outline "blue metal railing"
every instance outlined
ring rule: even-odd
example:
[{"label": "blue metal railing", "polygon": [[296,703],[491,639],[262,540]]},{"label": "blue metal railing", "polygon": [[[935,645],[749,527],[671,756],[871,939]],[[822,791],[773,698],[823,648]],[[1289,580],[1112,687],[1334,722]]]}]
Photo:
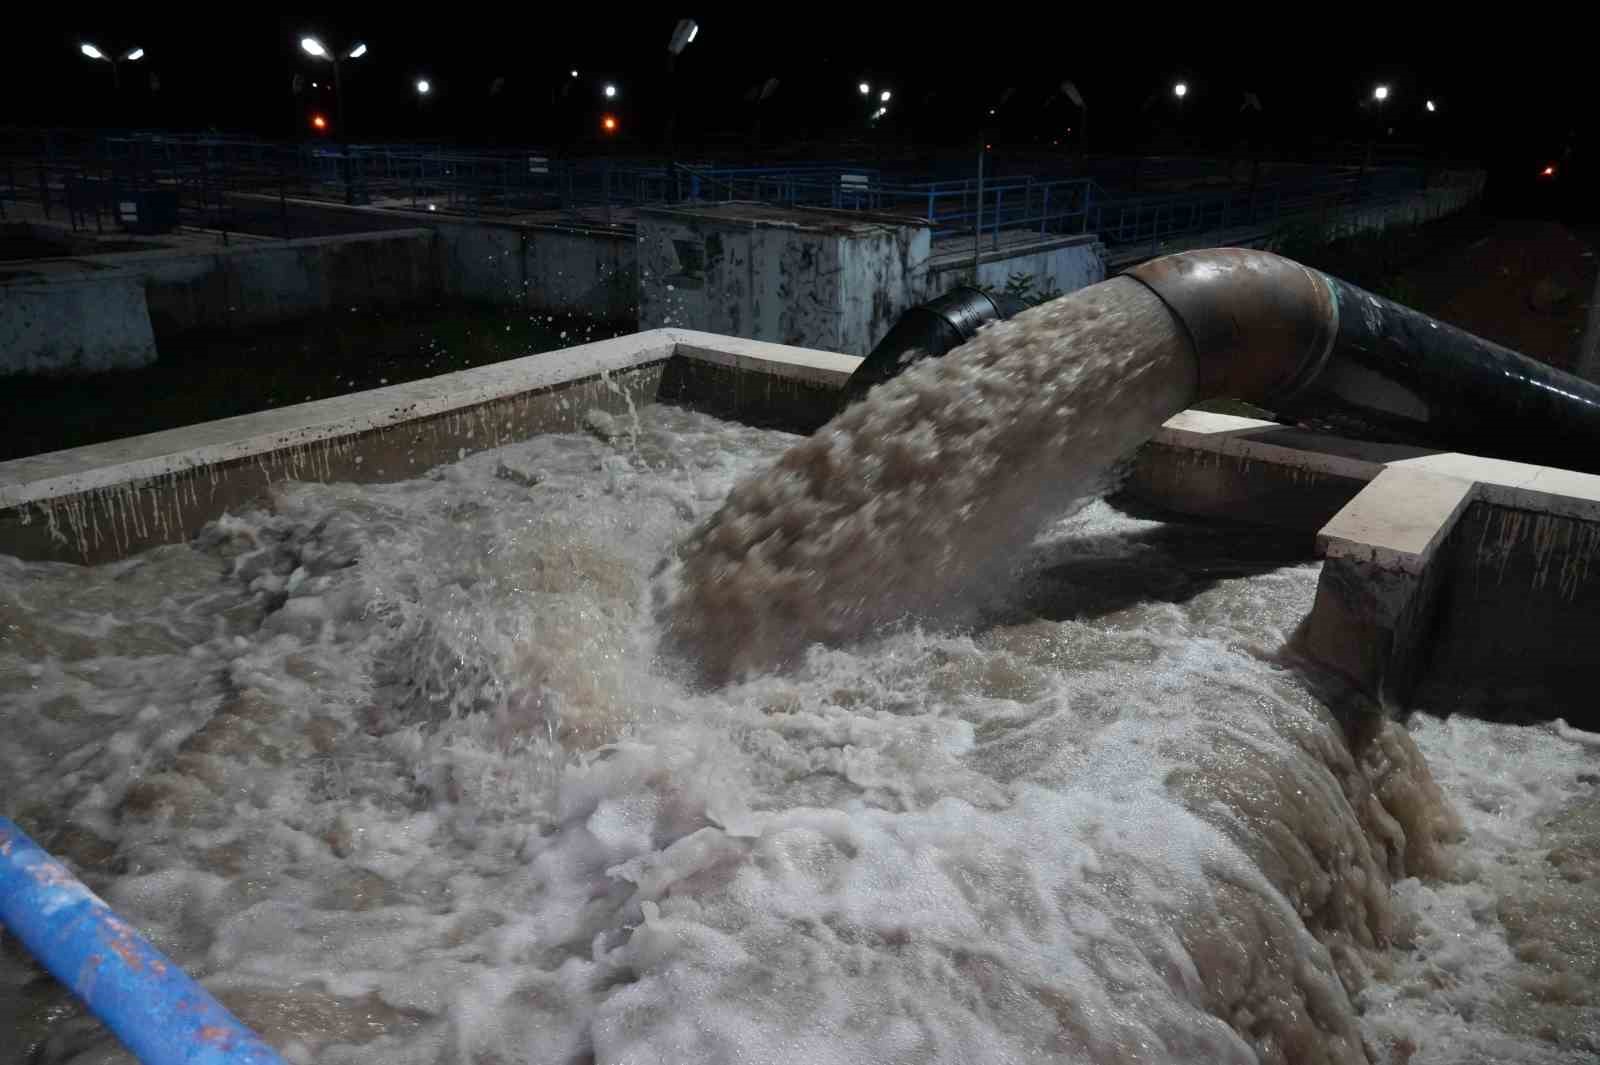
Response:
[{"label": "blue metal railing", "polygon": [[[1202,234],[1277,227],[1289,219],[1413,195],[1424,185],[1419,167],[1344,168],[1303,164],[1260,166],[1260,183],[1170,191],[1151,190],[1153,185],[1192,184],[1197,173],[1232,180],[1236,167],[1216,160],[1155,159],[1124,167],[1135,180],[1112,191],[1091,177],[1007,174],[978,184],[975,178],[918,181],[889,177],[877,167],[825,162],[754,167],[623,159],[565,159],[545,148],[471,152],[434,145],[396,144],[338,146],[322,142],[295,145],[213,136],[137,135],[91,138],[48,134],[33,151],[35,176],[5,175],[16,191],[35,189],[47,212],[64,205],[76,224],[103,225],[100,209],[85,189],[176,187],[185,220],[227,231],[242,193],[333,200],[479,217],[519,217],[626,226],[624,209],[659,202],[746,200],[777,205],[874,212],[928,221],[939,236],[973,236],[981,223],[983,241],[992,245],[1026,236],[1096,234],[1108,245],[1149,247]],[[282,208],[282,235],[291,236],[287,207]]]}]

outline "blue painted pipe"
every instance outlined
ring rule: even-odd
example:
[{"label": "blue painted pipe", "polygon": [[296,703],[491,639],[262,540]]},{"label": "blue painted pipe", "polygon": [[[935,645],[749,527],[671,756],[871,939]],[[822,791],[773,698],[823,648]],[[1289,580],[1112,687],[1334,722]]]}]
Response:
[{"label": "blue painted pipe", "polygon": [[0,920],[56,978],[73,991],[144,1065],[285,1065],[284,1060],[168,958],[160,952],[11,821],[0,816]]}]

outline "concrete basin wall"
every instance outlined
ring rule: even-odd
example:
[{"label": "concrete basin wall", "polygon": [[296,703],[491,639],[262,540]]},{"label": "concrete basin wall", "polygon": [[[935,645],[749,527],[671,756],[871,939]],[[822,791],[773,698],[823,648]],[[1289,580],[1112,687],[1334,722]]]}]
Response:
[{"label": "concrete basin wall", "polygon": [[[978,275],[979,286],[1002,291],[1017,278],[1025,278],[1036,295],[1066,294],[1104,280],[1107,273],[1104,249],[1095,234],[1038,239],[1032,235],[1006,234],[1010,239],[998,249],[986,245],[981,251]],[[960,284],[970,283],[973,272],[973,249],[970,241],[958,242],[940,241],[929,267],[929,290],[936,296]]]},{"label": "concrete basin wall", "polygon": [[98,371],[142,366],[156,360],[159,341],[199,330],[233,329],[289,321],[345,307],[382,308],[451,297],[525,307],[534,312],[585,314],[614,321],[632,319],[636,299],[633,239],[617,233],[568,232],[517,226],[444,225],[282,241],[256,239],[215,251],[170,250],[84,257],[53,265],[50,274],[0,283],[0,374]]},{"label": "concrete basin wall", "polygon": [[1174,417],[1143,450],[1123,490],[1143,503],[1182,513],[1296,529],[1314,536],[1324,564],[1313,609],[1301,633],[1301,651],[1392,711],[1410,706],[1548,717],[1553,711],[1600,728],[1600,708],[1592,694],[1593,633],[1600,630],[1600,476],[1408,446],[1357,441],[1251,419],[1193,411]]},{"label": "concrete basin wall", "polygon": [[114,270],[0,284],[0,377],[8,373],[75,373],[144,366],[156,360],[157,350],[142,279],[137,275]]},{"label": "concrete basin wall", "polygon": [[780,208],[735,202],[639,209],[637,223],[639,239],[639,320],[641,328],[685,328],[864,356],[904,311],[927,298],[927,268],[932,230],[917,221],[851,212]]},{"label": "concrete basin wall", "polygon": [[593,316],[613,320],[633,320],[637,301],[635,241],[630,226],[607,227],[507,220],[460,220],[458,216],[418,210],[343,204],[235,193],[228,200],[239,212],[270,223],[282,213],[291,230],[348,234],[399,228],[431,229],[436,235],[444,294],[479,301],[523,306],[537,312]]},{"label": "concrete basin wall", "polygon": [[440,223],[432,228],[437,236],[443,294],[471,300],[521,306],[536,312],[586,315],[609,320],[632,320],[637,307],[637,258],[634,238],[628,233],[538,228],[525,226]]},{"label": "concrete basin wall", "polygon": [[137,272],[143,279],[150,318],[158,338],[204,329],[228,329],[288,321],[337,308],[394,306],[435,297],[440,287],[435,239],[429,230],[409,229],[355,236],[254,242],[205,254],[157,252],[120,257],[122,268]]},{"label": "concrete basin wall", "polygon": [[[1590,678],[1592,633],[1600,630],[1600,477],[1479,457],[1354,441],[1250,419],[1193,411],[1176,415],[1138,455],[1124,491],[1138,501],[1180,513],[1298,529],[1325,559],[1315,601],[1294,645],[1300,655],[1389,710],[1417,706],[1566,717],[1589,728],[1600,726]],[[810,430],[828,419],[858,358],[678,329],[661,329],[407,384],[0,464],[0,553],[87,563],[119,558],[157,544],[184,540],[227,510],[255,504],[276,480],[401,480],[463,455],[541,432],[574,429],[595,406],[618,414],[651,399],[690,404],[748,421]]]},{"label": "concrete basin wall", "polygon": [[[834,402],[858,359],[680,330],[655,330],[412,382],[99,444],[0,463],[0,552],[23,558],[93,563],[121,558],[158,544],[182,542],[225,512],[259,502],[271,484],[285,480],[388,481],[407,479],[469,453],[548,432],[574,430],[593,408],[620,415],[659,397],[669,362],[687,360],[740,381],[747,411],[758,396],[769,422],[815,422]],[[685,386],[704,379],[678,369],[666,387],[677,399],[731,412],[715,392]]]}]

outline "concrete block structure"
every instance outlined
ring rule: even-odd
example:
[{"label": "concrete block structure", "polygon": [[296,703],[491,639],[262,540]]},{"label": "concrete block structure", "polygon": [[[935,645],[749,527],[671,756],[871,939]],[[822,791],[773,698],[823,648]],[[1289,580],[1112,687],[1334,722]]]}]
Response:
[{"label": "concrete block structure", "polygon": [[1122,490],[1133,499],[1171,511],[1300,530],[1313,535],[1324,562],[1315,604],[1302,633],[1302,652],[1393,709],[1415,704],[1443,710],[1498,708],[1501,712],[1542,711],[1547,703],[1592,709],[1592,635],[1600,625],[1600,476],[1503,460],[1342,438],[1253,419],[1190,410],[1170,420],[1142,452]]},{"label": "concrete block structure", "polygon": [[985,235],[975,253],[971,239],[949,239],[936,242],[929,266],[929,293],[935,297],[960,284],[971,284],[975,257],[978,261],[977,277],[980,287],[1001,291],[1020,277],[1037,295],[1065,294],[1102,281],[1108,275],[1104,248],[1095,234],[1045,238],[1031,232],[1023,233],[1007,231],[997,245]]},{"label": "concrete block structure", "polygon": [[0,377],[7,373],[53,373],[88,372],[144,366],[154,362],[158,353],[141,278],[117,270],[27,279],[0,284]]},{"label": "concrete block structure", "polygon": [[732,203],[646,208],[638,210],[640,328],[680,327],[858,355],[865,355],[904,311],[927,297],[931,228],[914,219],[849,212],[770,207],[760,204]]}]

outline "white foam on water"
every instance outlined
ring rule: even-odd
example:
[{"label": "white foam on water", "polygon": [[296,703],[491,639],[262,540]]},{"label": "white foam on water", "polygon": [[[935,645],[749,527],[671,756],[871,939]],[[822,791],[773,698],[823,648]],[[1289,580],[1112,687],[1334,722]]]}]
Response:
[{"label": "white foam on water", "polygon": [[1374,1040],[1412,1063],[1501,1062],[1562,1062],[1600,1059],[1600,752],[1585,742],[1588,736],[1558,721],[1544,727],[1521,727],[1462,718],[1440,719],[1418,714],[1410,729],[1463,821],[1470,842],[1451,877],[1401,880],[1395,888],[1403,918],[1387,979],[1368,988],[1359,999]]},{"label": "white foam on water", "polygon": [[[195,542],[96,568],[0,561],[0,690],[9,713],[0,751],[0,807],[79,868],[94,888],[297,1063],[917,1061],[1584,1061],[1594,1013],[1569,974],[1592,962],[1510,890],[1535,881],[1567,928],[1595,919],[1579,828],[1594,752],[1556,732],[1420,719],[1413,725],[1450,802],[1440,801],[1405,732],[1394,727],[1359,753],[1278,652],[1313,600],[1317,569],[1271,538],[1136,520],[1096,502],[1049,529],[1023,560],[1021,583],[970,624],[910,624],[802,650],[789,667],[710,692],[684,686],[657,657],[659,562],[721,505],[735,483],[777,460],[796,439],[656,406],[611,440],[589,433],[546,437],[485,453],[401,485],[281,486],[270,509],[220,520]],[[0,1032],[15,1033],[17,1058],[51,1064],[130,1060],[9,942],[0,954]],[[1452,848],[1450,807],[1466,822],[1466,844]]]}]

